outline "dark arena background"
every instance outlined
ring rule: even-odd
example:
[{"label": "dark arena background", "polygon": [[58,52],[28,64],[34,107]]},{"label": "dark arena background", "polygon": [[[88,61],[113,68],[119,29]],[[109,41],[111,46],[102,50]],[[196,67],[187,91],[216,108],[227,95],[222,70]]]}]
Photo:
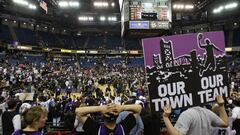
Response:
[{"label": "dark arena background", "polygon": [[[191,107],[198,105],[210,109],[215,106],[214,99],[207,103],[200,101],[197,91],[204,83],[204,79],[216,79],[221,86],[220,93],[225,94],[224,99],[225,109],[229,118],[235,118],[234,111],[240,104],[240,0],[0,0],[0,131],[0,135],[17,135],[21,133],[29,135],[34,130],[29,130],[31,123],[24,121],[32,118],[37,130],[32,135],[94,135],[98,130],[93,126],[91,134],[87,131],[79,113],[83,107],[104,107],[115,108],[119,115],[134,108],[126,109],[127,104],[141,104],[142,110],[136,120],[137,126],[131,130],[123,127],[125,135],[172,135],[163,118],[164,99],[170,103],[178,99],[170,114],[170,123],[175,124],[182,112]],[[161,40],[158,44],[162,50],[152,55],[153,67],[147,65],[145,56],[148,52],[144,51],[144,39],[173,36],[195,35],[199,42],[208,44],[209,40],[204,33],[220,31],[224,34],[225,49],[221,50],[221,55],[215,55],[218,44],[213,44],[215,51],[206,48],[205,56],[198,56],[199,52],[194,49],[178,57],[173,56],[182,49],[174,50],[178,43],[174,43],[170,40]],[[216,129],[219,135],[229,135],[233,133],[240,134],[240,125],[230,121],[228,128]],[[103,110],[91,112],[91,118],[98,123],[105,123]],[[43,114],[36,118],[39,111],[33,112],[26,119],[26,115],[36,106],[41,106],[45,112],[47,119],[43,119]],[[189,92],[194,103],[179,108],[182,97],[186,96]],[[117,132],[119,123],[110,131],[109,127],[105,127],[107,134],[122,135]],[[171,88],[177,91],[170,98],[165,95],[163,90]],[[202,90],[201,99],[209,99],[208,93]],[[123,120],[122,125],[129,127],[129,123]],[[240,117],[240,110],[236,122]],[[152,102],[154,98],[156,107]],[[185,48],[183,43],[180,48]],[[166,63],[173,66],[167,67]],[[104,135],[99,129],[99,134]],[[184,88],[188,89],[185,94]],[[215,98],[219,93],[212,96]],[[182,90],[177,90],[178,86]],[[217,91],[212,87],[212,91]],[[158,94],[153,92],[158,90]],[[180,82],[181,78],[184,83]]]}]

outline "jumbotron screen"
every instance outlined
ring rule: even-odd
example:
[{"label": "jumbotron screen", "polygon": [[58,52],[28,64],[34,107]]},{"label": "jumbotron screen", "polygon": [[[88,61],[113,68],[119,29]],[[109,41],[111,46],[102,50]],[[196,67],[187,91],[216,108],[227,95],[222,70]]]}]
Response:
[{"label": "jumbotron screen", "polygon": [[159,0],[153,1],[143,0],[141,1],[136,1],[130,2],[130,17],[129,28],[132,29],[169,29],[170,27],[170,23],[172,20],[172,14],[171,16],[172,11],[171,4],[171,0]]}]

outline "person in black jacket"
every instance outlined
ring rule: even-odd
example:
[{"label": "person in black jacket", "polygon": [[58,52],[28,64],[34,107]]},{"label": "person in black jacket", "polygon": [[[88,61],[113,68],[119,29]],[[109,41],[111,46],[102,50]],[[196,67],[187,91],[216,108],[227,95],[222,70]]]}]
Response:
[{"label": "person in black jacket", "polygon": [[53,119],[53,126],[60,126],[60,122],[63,111],[62,111],[63,109],[60,102],[59,103],[59,98],[55,98],[54,101],[53,100],[49,107],[50,112],[48,112],[52,114],[51,115]]},{"label": "person in black jacket", "polygon": [[3,131],[3,135],[10,135],[15,131],[19,129],[21,129],[21,118],[20,114],[18,114],[16,110],[17,106],[17,101],[14,99],[10,99],[7,103],[8,106],[8,110],[3,113],[2,116],[2,123]]}]

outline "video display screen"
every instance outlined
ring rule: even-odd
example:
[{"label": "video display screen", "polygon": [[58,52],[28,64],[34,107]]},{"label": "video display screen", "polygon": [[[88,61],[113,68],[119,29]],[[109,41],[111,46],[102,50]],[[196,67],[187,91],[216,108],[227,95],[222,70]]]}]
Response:
[{"label": "video display screen", "polygon": [[130,21],[130,28],[133,29],[149,29],[150,25],[149,26],[149,21]]},{"label": "video display screen", "polygon": [[141,13],[141,17],[142,19],[151,20],[157,20],[157,13]]},{"label": "video display screen", "polygon": [[[157,0],[153,1],[147,0],[141,0],[143,1],[135,0],[137,1],[133,1],[129,2],[130,6],[129,5],[130,15],[130,21],[134,21],[134,22],[139,21],[142,23],[142,21],[149,21],[149,29],[169,29],[170,27],[169,23],[172,22],[172,15],[171,0]],[[130,26],[130,29],[135,29],[135,27],[131,27],[134,25],[130,22],[129,26]],[[143,25],[139,26],[140,27]],[[139,27],[138,29],[140,29]]]}]

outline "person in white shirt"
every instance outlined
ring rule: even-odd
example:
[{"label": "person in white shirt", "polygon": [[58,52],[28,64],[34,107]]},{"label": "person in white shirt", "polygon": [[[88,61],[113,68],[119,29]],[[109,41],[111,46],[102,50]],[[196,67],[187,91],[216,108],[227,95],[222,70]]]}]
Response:
[{"label": "person in white shirt", "polygon": [[7,111],[6,110],[7,104],[4,100],[4,97],[0,97],[0,112],[1,110],[0,119],[0,134],[2,134],[2,116],[3,112]]},{"label": "person in white shirt", "polygon": [[114,103],[117,104],[121,105],[122,101],[122,99],[120,95],[121,94],[117,94],[117,95],[114,100]]},{"label": "person in white shirt", "polygon": [[213,132],[214,127],[224,127],[224,128],[228,127],[228,122],[229,122],[227,114],[225,110],[223,97],[221,96],[217,96],[218,110],[217,108],[219,116],[217,115],[213,112],[205,108],[199,107],[192,107],[183,112],[182,112],[174,126],[172,124],[169,118],[169,117],[171,113],[171,106],[167,104],[164,108],[164,112],[162,116],[165,124],[170,135],[212,135],[212,130]]},{"label": "person in white shirt", "polygon": [[65,80],[65,86],[68,87],[70,83],[69,83],[68,79],[66,82]]},{"label": "person in white shirt", "polygon": [[75,118],[74,126],[76,130],[76,135],[84,135],[83,125],[84,124],[79,121],[77,115]]}]

